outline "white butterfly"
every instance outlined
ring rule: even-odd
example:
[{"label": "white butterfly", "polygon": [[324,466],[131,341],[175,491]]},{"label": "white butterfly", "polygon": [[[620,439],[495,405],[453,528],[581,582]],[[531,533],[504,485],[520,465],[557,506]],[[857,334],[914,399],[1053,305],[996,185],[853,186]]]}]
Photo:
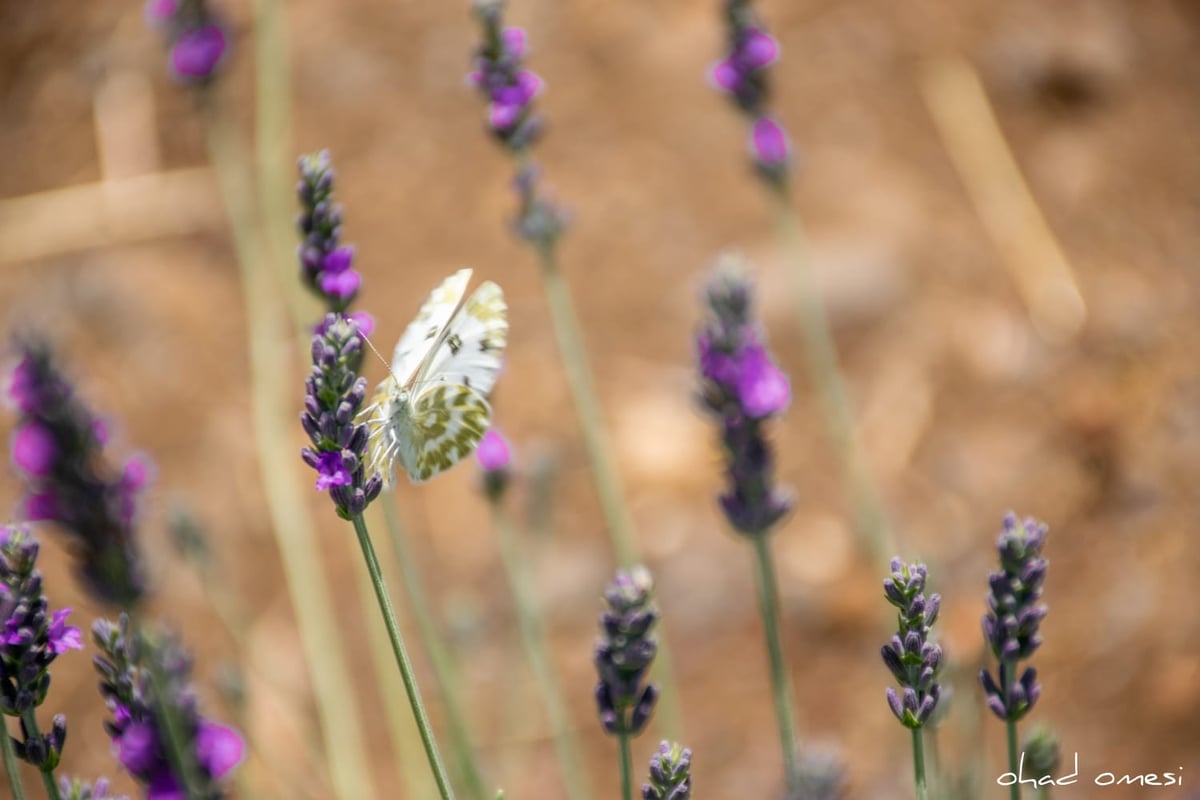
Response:
[{"label": "white butterfly", "polygon": [[381,473],[386,486],[392,485],[395,461],[400,461],[414,483],[424,482],[472,453],[490,425],[490,408],[486,399],[498,376],[508,328],[503,292],[494,282],[484,282],[463,304],[463,297],[473,270],[464,268],[444,280],[427,299],[396,345],[389,375],[377,388],[371,405],[362,412],[369,429],[367,474]]}]

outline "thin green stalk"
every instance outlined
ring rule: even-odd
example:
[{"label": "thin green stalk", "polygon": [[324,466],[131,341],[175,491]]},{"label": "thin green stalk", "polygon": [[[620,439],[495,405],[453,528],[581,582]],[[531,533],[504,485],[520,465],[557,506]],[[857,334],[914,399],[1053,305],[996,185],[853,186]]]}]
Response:
[{"label": "thin green stalk", "polygon": [[[600,500],[618,566],[631,567],[640,561],[632,533],[633,525],[622,492],[614,460],[609,449],[606,430],[573,303],[558,266],[555,245],[551,242],[542,242],[536,247],[541,264],[543,280],[562,363],[573,399],[593,478]],[[655,667],[661,692],[658,707],[658,714],[669,739],[679,739],[682,731],[682,715],[671,654],[660,622],[659,646]]]},{"label": "thin green stalk", "polygon": [[[1010,720],[1006,722],[1009,763],[1010,771],[1015,775],[1019,775],[1019,761],[1017,737],[1017,727],[1015,721]],[[1020,800],[1020,781],[1014,781],[1010,788],[1010,794],[1011,800]]]},{"label": "thin green stalk", "polygon": [[[40,775],[47,795],[48,800],[62,800],[57,783],[54,778],[53,770],[39,770]],[[30,709],[22,713],[21,718],[24,723],[30,738],[40,738],[41,735],[34,710]]]},{"label": "thin green stalk", "polygon": [[315,530],[299,488],[304,482],[293,442],[294,415],[282,411],[292,403],[286,393],[302,384],[290,368],[293,354],[286,342],[284,318],[275,299],[278,295],[266,247],[261,240],[246,158],[227,118],[206,102],[202,104],[211,156],[229,218],[247,304],[251,365],[251,391],[254,431],[268,514],[275,536],[311,679],[335,796],[341,800],[354,800],[375,796],[370,781],[362,726],[349,687],[353,687],[327,581],[320,567]]},{"label": "thin green stalk", "polygon": [[799,216],[793,209],[785,190],[772,191],[772,209],[779,235],[789,261],[794,300],[801,325],[810,375],[819,396],[827,430],[832,442],[851,496],[856,529],[867,551],[874,559],[887,561],[894,548],[882,502],[865,464],[829,323],[815,286],[809,265],[806,239]]},{"label": "thin green stalk", "polygon": [[793,791],[797,786],[799,777],[796,741],[796,726],[792,708],[790,683],[782,650],[779,631],[778,608],[779,600],[772,558],[765,532],[753,538],[756,555],[758,599],[767,643],[771,673],[772,687],[779,734],[784,760],[786,784]]},{"label": "thin green stalk", "polygon": [[[6,720],[0,733],[0,751],[8,779],[8,784],[13,800],[26,800],[23,783],[19,773],[17,761],[11,737],[7,728]],[[0,717],[0,719],[8,719],[5,717]]]},{"label": "thin green stalk", "polygon": [[926,781],[922,729],[918,727],[912,729],[912,740],[915,788],[917,800],[928,800]]},{"label": "thin green stalk", "polygon": [[352,520],[388,634],[414,717],[418,727],[427,758],[442,800],[453,800],[454,796],[433,735],[433,731],[424,707],[411,663],[407,654],[378,560],[366,526],[360,513]]},{"label": "thin green stalk", "polygon": [[620,760],[620,775],[622,791],[622,800],[632,800],[633,796],[632,791],[633,780],[632,775],[631,736],[626,732],[618,733]]},{"label": "thin green stalk", "polygon": [[551,726],[554,745],[569,800],[589,800],[586,773],[559,682],[551,662],[545,628],[538,604],[532,593],[532,587],[510,515],[499,501],[493,501],[491,505],[500,553],[514,603],[520,634],[534,674],[536,685],[546,707]]},{"label": "thin green stalk", "polygon": [[460,696],[458,676],[452,655],[439,632],[428,599],[416,560],[408,543],[405,530],[393,503],[388,499],[382,499],[379,503],[383,508],[386,527],[396,563],[400,570],[402,585],[417,628],[418,636],[431,664],[435,677],[441,688],[446,719],[455,756],[456,775],[466,786],[468,795],[479,800],[490,798],[490,791],[486,789],[476,757]]}]

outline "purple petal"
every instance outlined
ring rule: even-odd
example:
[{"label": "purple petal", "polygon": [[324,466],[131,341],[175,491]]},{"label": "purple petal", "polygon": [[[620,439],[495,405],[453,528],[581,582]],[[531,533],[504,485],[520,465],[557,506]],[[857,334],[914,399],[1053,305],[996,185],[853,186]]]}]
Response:
[{"label": "purple petal", "polygon": [[147,21],[154,26],[168,22],[178,11],[180,0],[148,0],[145,7],[145,16]]},{"label": "purple petal", "polygon": [[316,490],[323,491],[335,486],[350,485],[353,481],[353,476],[344,469],[343,462],[340,451],[323,452],[320,455],[316,485]]},{"label": "purple petal", "polygon": [[176,74],[184,78],[197,79],[205,79],[211,76],[226,50],[227,44],[225,33],[219,26],[210,24],[182,34],[176,41],[170,52],[170,62]]},{"label": "purple petal", "polygon": [[369,336],[373,333],[375,326],[375,321],[372,315],[366,312],[355,312],[348,315],[348,318],[357,326],[359,331],[364,335]]},{"label": "purple petal", "polygon": [[341,273],[347,270],[351,267],[355,251],[353,246],[346,245],[338,247],[324,256],[321,267],[325,273]]},{"label": "purple petal", "polygon": [[153,727],[145,723],[134,722],[129,724],[115,741],[117,748],[117,757],[120,763],[133,774],[147,774],[158,765],[161,759],[158,747],[157,737]]},{"label": "purple petal", "polygon": [[502,43],[505,54],[514,60],[519,60],[526,54],[527,38],[525,31],[519,27],[508,27],[503,30],[501,36]]},{"label": "purple petal", "polygon": [[333,273],[327,272],[322,273],[319,281],[322,291],[341,300],[346,300],[353,296],[361,284],[361,276],[356,270],[345,270],[347,271]]},{"label": "purple petal", "polygon": [[231,728],[205,720],[199,727],[196,740],[196,752],[198,761],[214,779],[220,779],[240,764],[244,756],[245,744],[238,732]]},{"label": "purple petal", "polygon": [[164,768],[158,771],[151,779],[146,788],[146,800],[187,800],[187,795],[179,785],[176,779],[169,769]]},{"label": "purple petal", "polygon": [[488,118],[489,124],[494,130],[505,131],[511,128],[517,121],[523,111],[523,105],[510,104],[493,102],[489,105]]},{"label": "purple petal", "polygon": [[71,613],[71,608],[64,608],[55,612],[48,630],[49,645],[51,650],[56,654],[61,654],[72,649],[83,649],[83,643],[80,629],[65,624],[67,616]]},{"label": "purple petal", "polygon": [[480,465],[484,470],[493,471],[506,468],[511,460],[511,455],[509,445],[507,441],[497,428],[492,427],[484,434],[476,450],[476,457]]},{"label": "purple petal", "polygon": [[787,409],[791,399],[790,384],[786,375],[776,367],[762,347],[755,345],[743,352],[741,370],[737,385],[738,395],[747,414],[753,418],[762,418]]},{"label": "purple petal", "polygon": [[50,491],[32,493],[24,499],[24,512],[26,520],[31,522],[55,520],[58,516],[58,505],[54,494]]},{"label": "purple petal", "polygon": [[43,476],[52,468],[57,452],[57,446],[53,435],[43,426],[35,422],[29,422],[19,428],[14,435],[12,445],[13,462],[31,476]]},{"label": "purple petal", "polygon": [[763,166],[776,167],[787,161],[790,149],[786,133],[782,127],[769,117],[760,117],[753,125],[751,137],[751,149],[755,160]]},{"label": "purple petal", "polygon": [[752,29],[747,32],[746,37],[742,42],[739,51],[741,62],[751,69],[761,69],[771,64],[778,58],[780,50],[778,43],[774,38],[761,31]]},{"label": "purple petal", "polygon": [[724,60],[715,64],[710,68],[709,75],[710,82],[714,87],[726,92],[735,93],[739,90],[743,82],[742,75],[730,60]]}]

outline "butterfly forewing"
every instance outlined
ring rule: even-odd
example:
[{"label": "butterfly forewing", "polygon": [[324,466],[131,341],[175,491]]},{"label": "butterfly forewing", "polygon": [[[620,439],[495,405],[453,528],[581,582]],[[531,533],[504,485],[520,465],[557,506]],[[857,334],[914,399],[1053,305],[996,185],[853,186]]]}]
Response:
[{"label": "butterfly forewing", "polygon": [[447,278],[433,290],[399,340],[394,351],[391,367],[392,373],[398,381],[407,383],[413,379],[421,365],[428,362],[428,358],[459,307],[472,273],[472,269],[464,268]]},{"label": "butterfly forewing", "polygon": [[414,388],[420,391],[436,383],[445,382],[464,385],[486,396],[494,386],[502,364],[502,355],[507,339],[507,308],[502,291],[494,282],[484,282],[453,316],[417,374]]}]

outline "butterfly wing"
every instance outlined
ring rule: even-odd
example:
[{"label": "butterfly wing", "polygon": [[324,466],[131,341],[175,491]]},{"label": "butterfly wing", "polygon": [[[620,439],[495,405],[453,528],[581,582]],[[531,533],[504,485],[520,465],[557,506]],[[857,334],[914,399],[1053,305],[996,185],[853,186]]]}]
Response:
[{"label": "butterfly wing", "polygon": [[408,409],[411,415],[406,424],[396,426],[399,457],[406,468],[413,483],[422,483],[450,467],[473,452],[490,425],[490,407],[482,395],[466,385],[447,382],[439,382],[418,393]]},{"label": "butterfly wing", "polygon": [[448,277],[434,289],[420,309],[415,319],[408,326],[398,342],[394,351],[390,372],[400,381],[407,382],[413,378],[423,363],[427,363],[432,350],[437,344],[447,325],[458,310],[472,273],[471,269],[465,268]]},{"label": "butterfly wing", "polygon": [[418,392],[440,383],[463,385],[485,397],[492,389],[499,375],[508,330],[507,307],[500,287],[490,281],[482,284],[451,318],[417,374],[415,387]]}]

